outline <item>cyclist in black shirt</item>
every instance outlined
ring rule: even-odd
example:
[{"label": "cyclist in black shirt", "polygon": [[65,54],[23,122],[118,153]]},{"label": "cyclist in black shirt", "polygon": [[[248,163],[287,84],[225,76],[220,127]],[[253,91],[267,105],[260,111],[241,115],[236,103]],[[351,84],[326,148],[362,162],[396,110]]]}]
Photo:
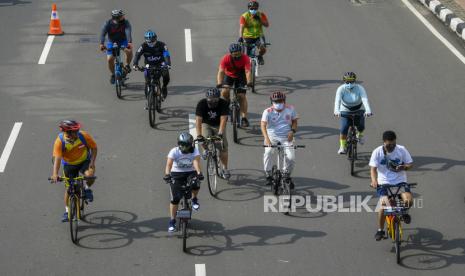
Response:
[{"label": "cyclist in black shirt", "polygon": [[[169,69],[171,65],[170,54],[167,47],[165,43],[157,40],[157,35],[151,30],[146,31],[144,36],[145,42],[141,44],[136,53],[135,58],[133,63],[133,67],[135,70],[139,69],[138,63],[142,55],[144,56],[145,64],[149,64],[149,65],[163,68],[161,73],[163,80],[162,86],[162,90],[163,98],[166,98],[167,94],[167,86],[170,80]],[[147,91],[148,83],[150,80],[146,69],[144,72],[146,83],[145,91]]]},{"label": "cyclist in black shirt", "polygon": [[196,109],[196,122],[197,140],[201,142],[204,138],[203,134],[207,137],[214,136],[219,136],[223,138],[223,145],[220,151],[220,160],[223,165],[223,176],[226,180],[230,178],[230,173],[228,169],[228,145],[226,135],[226,124],[229,113],[229,106],[228,102],[220,97],[220,90],[217,88],[211,88],[206,91],[206,97],[198,102]]},{"label": "cyclist in black shirt", "polygon": [[[113,10],[111,14],[112,16],[111,20],[106,21],[102,28],[100,40],[100,50],[102,51],[107,50],[107,55],[108,67],[112,75],[110,81],[113,85],[115,81],[114,68],[114,58],[112,54],[113,43],[117,43],[124,48],[124,52],[126,53],[126,64],[125,69],[128,74],[131,70],[130,65],[133,55],[132,49],[132,45],[131,26],[128,20],[125,19],[123,10]],[[108,34],[108,42],[105,47],[105,38]]]}]

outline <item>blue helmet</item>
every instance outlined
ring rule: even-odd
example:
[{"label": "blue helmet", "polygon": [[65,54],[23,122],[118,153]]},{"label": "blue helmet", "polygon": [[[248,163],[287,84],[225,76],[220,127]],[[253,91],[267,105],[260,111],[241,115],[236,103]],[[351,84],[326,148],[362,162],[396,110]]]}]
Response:
[{"label": "blue helmet", "polygon": [[151,30],[147,30],[144,35],[144,37],[145,41],[149,43],[151,42],[155,42],[157,40],[157,36],[156,33]]},{"label": "blue helmet", "polygon": [[219,89],[215,87],[216,88],[211,88],[206,90],[206,98],[219,98],[220,96],[220,91]]}]

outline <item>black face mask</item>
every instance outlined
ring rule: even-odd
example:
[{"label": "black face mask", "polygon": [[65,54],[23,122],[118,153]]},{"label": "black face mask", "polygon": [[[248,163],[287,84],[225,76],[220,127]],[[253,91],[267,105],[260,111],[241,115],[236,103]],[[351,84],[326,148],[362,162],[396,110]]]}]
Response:
[{"label": "black face mask", "polygon": [[209,108],[215,108],[217,107],[219,103],[219,99],[211,100],[207,99],[207,104]]},{"label": "black face mask", "polygon": [[393,152],[396,146],[396,144],[385,144],[384,146],[387,152],[389,153]]},{"label": "black face mask", "polygon": [[236,56],[232,56],[233,59],[236,60],[240,60],[242,56],[243,55],[238,56],[234,57]]}]

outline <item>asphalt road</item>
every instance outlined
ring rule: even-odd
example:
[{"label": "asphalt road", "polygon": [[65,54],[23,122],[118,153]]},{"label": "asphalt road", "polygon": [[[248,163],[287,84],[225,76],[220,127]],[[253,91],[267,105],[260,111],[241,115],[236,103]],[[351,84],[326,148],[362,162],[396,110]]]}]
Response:
[{"label": "asphalt road", "polygon": [[[194,215],[192,236],[188,240],[189,254],[182,253],[180,239],[167,234],[168,187],[161,181],[166,155],[180,131],[188,129],[188,114],[193,113],[195,104],[203,95],[203,89],[214,84],[217,65],[228,44],[237,39],[238,20],[245,4],[225,0],[183,1],[87,1],[57,1],[65,35],[55,39],[45,65],[37,64],[46,39],[50,9],[50,1],[0,1],[0,84],[0,149],[4,147],[15,121],[23,124],[4,173],[0,173],[0,267],[3,275],[195,275],[194,264],[205,264],[207,275],[455,275],[462,275],[465,263],[464,178],[465,174],[464,65],[399,1],[374,0],[365,5],[352,5],[350,1],[318,0],[266,1],[262,5],[272,22],[268,37],[272,44],[262,71],[258,93],[248,98],[252,128],[240,132],[241,144],[230,146],[232,183],[221,183],[219,199],[212,199],[204,185],[200,195],[201,210]],[[299,195],[370,195],[367,160],[372,149],[379,145],[383,130],[392,129],[398,133],[398,143],[406,146],[414,156],[415,169],[409,173],[409,181],[420,183],[414,195],[423,200],[423,208],[412,210],[413,222],[403,230],[407,241],[403,246],[402,266],[397,266],[390,241],[376,242],[373,237],[376,230],[375,215],[371,213],[307,213],[301,210],[293,216],[263,212],[263,195],[269,194],[263,185],[261,140],[258,129],[260,114],[269,105],[268,93],[276,88],[288,90],[288,102],[294,104],[300,114],[298,142],[308,147],[298,153],[294,176]],[[122,101],[117,99],[109,83],[104,55],[97,51],[100,28],[112,8],[123,7],[132,24],[134,40],[141,43],[144,30],[150,27],[169,45],[173,57],[172,82],[157,130],[149,128],[143,97],[141,73],[132,73]],[[68,225],[59,222],[63,209],[61,186],[46,183],[51,170],[50,157],[59,119],[77,118],[96,139],[99,146],[97,169],[98,180],[94,188],[95,202],[91,205],[77,246],[70,242]],[[338,122],[332,115],[334,95],[343,71],[354,70],[366,88],[375,116],[368,120],[366,133],[368,141],[361,149],[361,159],[357,166],[357,177],[349,177],[347,160],[336,154],[338,146]],[[185,62],[184,28],[192,29],[193,63]],[[445,27],[437,25],[447,38],[452,38]],[[463,54],[463,44],[453,41]]]}]

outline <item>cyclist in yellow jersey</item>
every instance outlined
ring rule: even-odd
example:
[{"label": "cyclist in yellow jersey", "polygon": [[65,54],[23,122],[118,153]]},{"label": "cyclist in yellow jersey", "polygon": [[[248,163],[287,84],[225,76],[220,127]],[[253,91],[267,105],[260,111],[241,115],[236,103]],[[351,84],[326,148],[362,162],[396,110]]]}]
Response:
[{"label": "cyclist in yellow jersey", "polygon": [[[238,41],[241,43],[245,42],[247,46],[247,54],[249,57],[254,46],[256,44],[259,50],[258,60],[260,65],[264,64],[263,56],[266,52],[265,39],[263,28],[269,26],[268,18],[264,12],[258,11],[259,5],[258,1],[250,1],[248,4],[248,11],[241,15],[240,20],[240,24],[239,35],[240,37]],[[259,42],[262,38],[263,43]]]}]

